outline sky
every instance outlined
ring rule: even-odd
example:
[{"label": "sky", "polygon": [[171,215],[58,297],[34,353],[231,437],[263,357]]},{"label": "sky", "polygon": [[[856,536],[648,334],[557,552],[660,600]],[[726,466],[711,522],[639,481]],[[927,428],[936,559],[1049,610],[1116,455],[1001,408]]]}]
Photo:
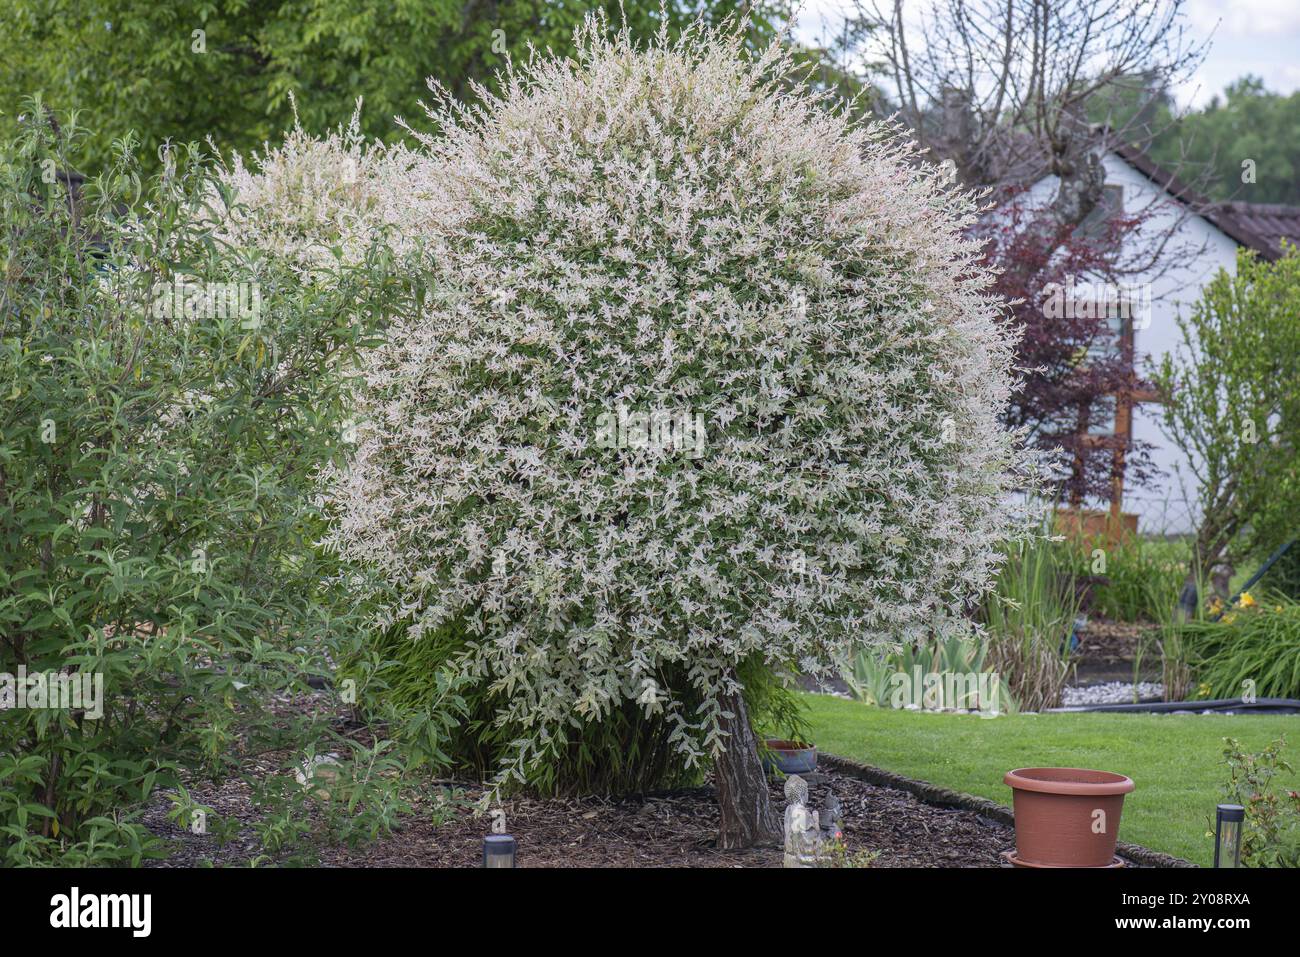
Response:
[{"label": "sky", "polygon": [[[1198,39],[1211,38],[1211,46],[1203,62],[1187,84],[1175,91],[1175,97],[1182,106],[1200,107],[1232,81],[1248,73],[1262,77],[1266,88],[1274,92],[1288,94],[1300,89],[1300,0],[1185,0],[1186,24],[1192,36]],[[797,28],[800,38],[811,40],[820,33],[823,22],[833,27],[853,5],[849,0],[806,0]]]},{"label": "sky", "polygon": [[1229,82],[1246,73],[1253,73],[1262,77],[1268,90],[1288,94],[1300,89],[1300,0],[1190,0],[1188,6],[1189,22],[1194,29],[1206,35],[1213,31],[1212,47],[1196,76],[1201,88],[1199,92],[1185,91],[1195,105],[1203,102]]}]

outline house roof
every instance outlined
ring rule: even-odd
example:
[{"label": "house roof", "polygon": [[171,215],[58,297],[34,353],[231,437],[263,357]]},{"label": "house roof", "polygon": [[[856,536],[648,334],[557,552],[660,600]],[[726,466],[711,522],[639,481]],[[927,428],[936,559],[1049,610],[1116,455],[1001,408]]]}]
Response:
[{"label": "house roof", "polygon": [[1236,242],[1257,251],[1262,258],[1272,261],[1283,257],[1283,240],[1300,246],[1300,207],[1277,204],[1250,203],[1241,201],[1211,202],[1184,183],[1174,174],[1161,168],[1144,152],[1124,143],[1113,143],[1109,148],[1123,161],[1176,199],[1186,204]]},{"label": "house roof", "polygon": [[1227,202],[1217,204],[1205,213],[1206,217],[1234,240],[1257,251],[1268,261],[1282,258],[1284,240],[1293,245],[1300,245],[1300,207],[1283,205],[1240,202]]}]

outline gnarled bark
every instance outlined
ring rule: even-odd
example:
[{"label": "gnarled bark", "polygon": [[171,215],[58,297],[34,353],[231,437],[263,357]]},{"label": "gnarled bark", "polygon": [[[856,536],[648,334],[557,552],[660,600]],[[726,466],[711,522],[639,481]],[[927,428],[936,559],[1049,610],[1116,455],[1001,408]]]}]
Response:
[{"label": "gnarled bark", "polygon": [[728,734],[726,749],[715,761],[715,774],[720,812],[719,846],[724,849],[731,849],[780,844],[782,839],[781,823],[772,805],[765,776],[758,754],[756,738],[751,727],[743,696],[739,690],[722,698],[722,709],[731,716],[722,718],[721,726]]}]

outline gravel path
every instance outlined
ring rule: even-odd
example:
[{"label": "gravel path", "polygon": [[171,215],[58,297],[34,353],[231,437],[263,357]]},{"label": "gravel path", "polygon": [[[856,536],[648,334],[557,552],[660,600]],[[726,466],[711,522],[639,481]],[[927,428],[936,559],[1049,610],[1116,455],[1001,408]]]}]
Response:
[{"label": "gravel path", "polygon": [[1133,682],[1112,681],[1082,686],[1064,688],[1062,694],[1062,706],[1067,707],[1100,704],[1122,704],[1137,701],[1162,701],[1164,692],[1163,685],[1157,682],[1139,682],[1136,686],[1136,696]]}]

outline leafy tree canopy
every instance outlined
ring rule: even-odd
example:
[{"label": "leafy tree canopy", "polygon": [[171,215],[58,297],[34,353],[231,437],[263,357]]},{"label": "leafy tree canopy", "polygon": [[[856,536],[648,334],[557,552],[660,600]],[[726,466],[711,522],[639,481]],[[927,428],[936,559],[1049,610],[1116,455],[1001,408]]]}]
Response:
[{"label": "leafy tree canopy", "polygon": [[[1175,119],[1171,100],[1163,93],[1152,96],[1143,79],[1136,78],[1131,85],[1116,84],[1110,96],[1098,99],[1090,108],[1090,119],[1126,126],[1131,138],[1140,139],[1156,162],[1168,169],[1181,169],[1189,180],[1202,173],[1208,174],[1206,188],[1210,199],[1300,205],[1300,91],[1286,96],[1266,90],[1259,77],[1246,76],[1229,85],[1223,96],[1216,95],[1204,107]],[[1245,181],[1243,164],[1249,160],[1253,165],[1254,182]]]},{"label": "leafy tree canopy", "polygon": [[[1214,176],[1213,198],[1266,203],[1300,204],[1300,92],[1285,96],[1266,90],[1260,78],[1247,76],[1230,85],[1223,98],[1215,96],[1203,110],[1189,114],[1182,122],[1181,138],[1189,161],[1211,166]],[[1178,159],[1179,138],[1167,136],[1158,141],[1154,155],[1158,162],[1168,164]],[[1243,164],[1247,160],[1254,161],[1255,183],[1243,182]]]},{"label": "leafy tree canopy", "polygon": [[358,94],[366,99],[361,132],[389,140],[399,134],[391,118],[399,114],[418,124],[424,117],[419,105],[428,76],[438,79],[460,100],[473,100],[476,81],[494,87],[493,74],[510,59],[526,59],[529,46],[563,55],[572,52],[573,31],[592,8],[605,8],[614,22],[624,15],[633,35],[650,36],[665,25],[672,36],[699,13],[714,21],[748,10],[752,42],[764,45],[790,13],[784,1],[742,4],[734,0],[630,0],[592,4],[561,0],[287,0],[255,3],[243,0],[93,0],[76,4],[48,0],[15,0],[0,7],[0,131],[13,128],[21,97],[38,93],[54,111],[82,110],[98,133],[86,147],[90,172],[102,168],[112,154],[112,141],[132,129],[138,133],[143,161],[153,166],[161,143],[212,140],[221,151],[254,149],[293,123],[294,100],[303,128],[320,134],[351,114]]}]

